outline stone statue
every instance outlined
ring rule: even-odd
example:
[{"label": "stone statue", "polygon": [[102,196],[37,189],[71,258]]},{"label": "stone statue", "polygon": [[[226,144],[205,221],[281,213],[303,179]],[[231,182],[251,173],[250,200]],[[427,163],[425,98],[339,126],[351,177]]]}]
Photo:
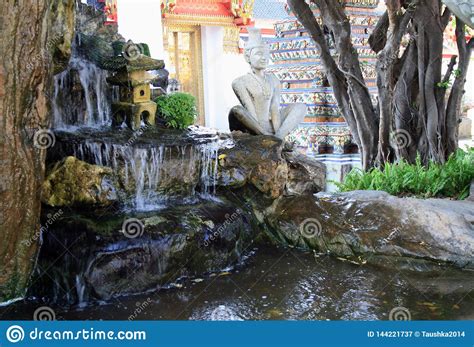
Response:
[{"label": "stone statue", "polygon": [[306,112],[306,105],[302,103],[297,103],[291,104],[280,110],[280,82],[274,74],[266,73],[265,70],[269,61],[269,49],[262,40],[260,30],[256,28],[249,28],[249,39],[245,46],[244,54],[247,62],[250,64],[251,72],[234,80],[232,84],[233,89],[241,104],[232,108],[229,114],[229,126],[231,131],[238,130],[256,135],[273,135],[282,139],[298,126],[304,119]]}]

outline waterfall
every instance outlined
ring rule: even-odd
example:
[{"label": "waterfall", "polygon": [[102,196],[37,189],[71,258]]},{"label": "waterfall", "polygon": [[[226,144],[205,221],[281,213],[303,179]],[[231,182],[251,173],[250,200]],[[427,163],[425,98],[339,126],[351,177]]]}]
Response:
[{"label": "waterfall", "polygon": [[66,89],[65,88],[69,72],[69,70],[66,70],[54,76],[54,92],[52,101],[53,121],[53,127],[58,128],[65,127],[62,106],[59,102],[59,98],[60,90]]},{"label": "waterfall", "polygon": [[203,188],[203,194],[206,198],[210,195],[215,195],[216,191],[217,176],[218,170],[218,162],[217,157],[219,148],[221,147],[221,143],[219,142],[211,142],[200,146],[201,154],[201,172],[200,181]]},{"label": "waterfall", "polygon": [[199,196],[203,198],[212,198],[216,191],[217,175],[217,154],[220,147],[220,141],[215,141],[202,144],[169,146],[161,145],[154,147],[140,147],[107,143],[89,140],[74,146],[74,156],[81,160],[97,165],[111,167],[120,180],[120,186],[125,187],[125,198],[130,208],[137,210],[150,210],[162,207],[168,200],[178,196],[186,201],[191,201]]},{"label": "waterfall", "polygon": [[77,299],[79,306],[80,307],[84,307],[86,304],[86,300],[85,295],[86,285],[84,280],[82,276],[78,275],[76,275],[76,279],[75,283],[77,295]]},{"label": "waterfall", "polygon": [[119,100],[119,86],[115,85],[113,85],[112,88],[112,96],[111,101],[114,102],[118,102]]},{"label": "waterfall", "polygon": [[92,62],[82,57],[78,52],[77,47],[80,46],[80,35],[76,35],[72,49],[72,55],[66,70],[54,76],[54,91],[52,103],[53,113],[53,128],[66,128],[86,126],[87,127],[99,127],[111,124],[111,110],[110,106],[112,95],[111,87],[107,83],[106,79],[108,72],[99,68]]}]

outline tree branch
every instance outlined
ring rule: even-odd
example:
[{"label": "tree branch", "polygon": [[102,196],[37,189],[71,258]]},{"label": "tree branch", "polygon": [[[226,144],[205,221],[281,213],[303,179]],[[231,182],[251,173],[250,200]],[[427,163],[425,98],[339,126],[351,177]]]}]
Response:
[{"label": "tree branch", "polygon": [[453,71],[455,64],[456,64],[457,56],[452,56],[449,64],[445,74],[441,82],[444,83],[448,82],[451,75]]},{"label": "tree branch", "polygon": [[371,48],[373,50],[377,53],[382,50],[386,43],[387,37],[387,33],[389,25],[389,21],[388,12],[386,11],[379,19],[371,35],[370,36],[368,41]]},{"label": "tree branch", "polygon": [[288,4],[298,20],[309,33],[319,51],[321,60],[325,70],[324,71],[333,90],[339,108],[345,119],[348,124],[355,141],[361,149],[364,147],[360,138],[358,126],[351,104],[347,88],[347,83],[343,73],[339,69],[335,61],[331,55],[329,48],[325,39],[324,34],[308,4],[303,0],[288,0]]},{"label": "tree branch", "polygon": [[457,132],[461,109],[462,101],[462,97],[464,93],[464,86],[470,61],[470,57],[474,44],[473,38],[470,39],[468,43],[466,43],[464,24],[460,19],[456,17],[456,41],[459,54],[458,67],[458,73],[454,80],[448,100],[446,111],[446,127],[447,131],[446,152],[447,155],[454,152],[458,145],[458,132]]},{"label": "tree branch", "polygon": [[472,37],[467,44],[467,49],[470,50],[474,49],[474,37]]},{"label": "tree branch", "polygon": [[445,9],[441,17],[441,24],[443,31],[447,28],[446,27],[449,23],[450,18],[451,16],[451,12],[448,7],[445,7]]},{"label": "tree branch", "polygon": [[[402,14],[400,2],[393,0],[387,1],[387,14],[388,20],[387,37],[384,48],[378,54],[376,67],[377,73],[377,81],[378,93],[380,101],[379,128],[379,140],[378,159],[381,164],[392,159],[392,153],[390,141],[390,133],[393,126],[394,114],[393,92],[399,75],[394,73],[398,67],[396,63],[400,49],[402,38],[406,31],[409,23],[412,18],[416,8],[416,2],[411,3],[408,7],[406,11]],[[404,59],[408,56],[405,53]]]},{"label": "tree branch", "polygon": [[345,91],[349,97],[350,105],[355,118],[362,147],[362,162],[364,169],[372,166],[376,156],[376,145],[378,140],[377,123],[377,116],[367,87],[364,81],[357,51],[354,49],[351,38],[351,25],[342,5],[339,1],[327,0],[311,0],[318,8],[320,12],[322,21],[334,37],[335,45],[338,55],[338,72],[344,75],[346,89]]}]

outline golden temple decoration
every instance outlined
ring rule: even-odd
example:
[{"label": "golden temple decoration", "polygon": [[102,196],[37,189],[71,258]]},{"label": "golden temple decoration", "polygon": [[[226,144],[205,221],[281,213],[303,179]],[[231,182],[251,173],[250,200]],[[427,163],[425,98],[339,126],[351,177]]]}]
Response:
[{"label": "golden temple decoration", "polygon": [[176,0],[161,0],[161,8],[162,14],[167,13],[173,13],[176,5]]},{"label": "golden temple decoration", "polygon": [[237,17],[237,11],[240,7],[240,1],[238,0],[231,0],[231,13],[235,16]]},{"label": "golden temple decoration", "polygon": [[164,26],[168,25],[179,26],[193,25],[204,26],[235,26],[234,21],[232,17],[216,17],[198,16],[192,15],[185,14],[181,15],[174,15],[168,16],[162,19],[162,22]]},{"label": "golden temple decoration", "polygon": [[253,15],[254,0],[245,0],[241,2],[237,0],[232,0],[232,7],[234,10],[234,2],[238,2],[238,6],[235,10],[235,16],[240,18],[242,19],[242,23],[243,25],[247,25],[250,20],[252,19]]},{"label": "golden temple decoration", "polygon": [[163,29],[164,47],[170,56],[171,65],[175,68],[175,72],[169,74],[171,78],[177,78],[182,84],[183,92],[187,92],[195,96],[197,102],[198,114],[198,118],[195,124],[204,125],[205,121],[203,75],[202,60],[201,27],[197,25],[190,25],[171,23],[163,24]]},{"label": "golden temple decoration", "polygon": [[[169,52],[171,63],[177,71],[169,76],[173,78],[181,79],[183,91],[193,94],[197,100],[200,117],[198,123],[204,124],[203,71],[201,53],[201,26],[215,26],[220,27],[224,30],[222,43],[224,53],[239,53],[240,26],[252,25],[254,0],[161,0],[162,20],[164,35],[163,35],[165,49]],[[187,34],[190,38],[186,51],[179,47]]]},{"label": "golden temple decoration", "polygon": [[253,14],[254,0],[161,0],[162,16],[164,20],[173,20],[174,23],[193,25],[235,25],[239,26],[251,24]]},{"label": "golden temple decoration", "polygon": [[233,27],[224,27],[223,48],[225,53],[233,53],[238,54],[239,52],[239,45],[240,31],[239,27],[235,26],[231,26]]}]

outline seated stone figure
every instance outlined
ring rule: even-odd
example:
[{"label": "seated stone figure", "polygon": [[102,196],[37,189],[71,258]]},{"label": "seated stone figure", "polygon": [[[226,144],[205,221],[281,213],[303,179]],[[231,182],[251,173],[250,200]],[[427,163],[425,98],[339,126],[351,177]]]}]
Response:
[{"label": "seated stone figure", "polygon": [[298,126],[304,119],[306,112],[306,104],[298,103],[291,104],[280,110],[280,82],[274,74],[265,72],[269,61],[269,49],[262,40],[260,30],[256,28],[249,28],[249,39],[245,46],[245,57],[251,68],[251,72],[234,80],[232,84],[233,89],[241,104],[232,108],[229,114],[229,126],[231,131],[238,130],[256,135],[273,135],[282,139]]}]

